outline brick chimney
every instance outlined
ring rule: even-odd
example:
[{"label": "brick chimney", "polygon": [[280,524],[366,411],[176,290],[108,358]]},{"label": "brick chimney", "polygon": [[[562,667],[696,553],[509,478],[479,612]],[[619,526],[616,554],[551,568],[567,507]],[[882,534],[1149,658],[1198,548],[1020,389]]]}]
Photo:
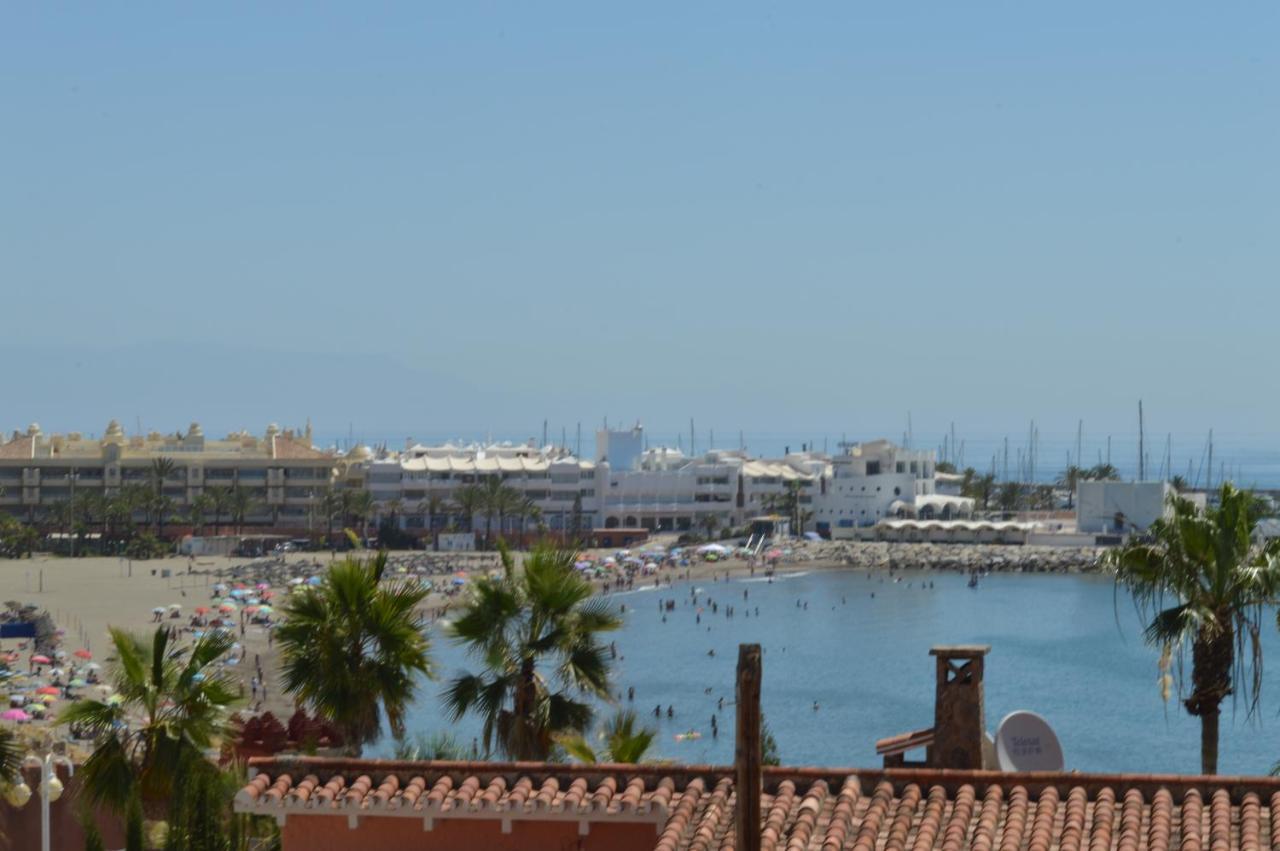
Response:
[{"label": "brick chimney", "polygon": [[983,769],[983,741],[985,722],[983,676],[985,655],[990,651],[990,645],[945,645],[932,647],[929,654],[936,658],[936,688],[934,738],[928,755],[931,767],[954,769]]}]

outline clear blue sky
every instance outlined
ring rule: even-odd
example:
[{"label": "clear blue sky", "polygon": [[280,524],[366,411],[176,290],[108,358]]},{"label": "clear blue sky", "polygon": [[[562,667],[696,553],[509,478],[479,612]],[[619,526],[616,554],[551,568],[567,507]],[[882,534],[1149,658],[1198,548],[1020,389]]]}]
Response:
[{"label": "clear blue sky", "polygon": [[900,434],[908,409],[922,432],[955,420],[966,434],[1020,434],[1033,416],[1049,430],[1132,428],[1136,398],[1143,395],[1160,431],[1272,433],[1280,408],[1274,368],[1280,295],[1280,5],[1167,3],[412,4],[8,4],[0,14],[0,284],[4,288],[0,425],[100,429],[110,415],[167,431],[196,418],[216,429],[313,419],[329,433],[535,433],[542,426],[638,418],[674,434],[692,414],[705,426],[782,434]]}]

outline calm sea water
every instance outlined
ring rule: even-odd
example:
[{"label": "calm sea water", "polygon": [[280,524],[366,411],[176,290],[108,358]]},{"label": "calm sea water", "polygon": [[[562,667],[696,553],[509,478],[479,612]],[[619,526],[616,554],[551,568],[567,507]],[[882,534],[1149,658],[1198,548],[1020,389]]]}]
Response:
[{"label": "calm sea water", "polygon": [[[967,589],[965,576],[950,574],[907,574],[901,583],[859,571],[815,571],[775,579],[699,583],[704,608],[698,624],[688,583],[613,596],[627,607],[626,626],[617,634],[616,692],[635,687],[634,707],[644,721],[659,728],[659,755],[684,762],[732,762],[733,690],[738,643],[759,642],[764,649],[763,707],[786,765],[874,766],[881,763],[874,752],[875,739],[933,724],[934,663],[928,648],[942,643],[987,643],[986,720],[992,733],[1005,713],[1026,708],[1046,716],[1061,738],[1068,768],[1089,771],[1197,772],[1199,724],[1175,700],[1161,702],[1157,686],[1157,651],[1142,644],[1139,622],[1127,597],[1117,598],[1109,578],[1071,575],[998,575],[985,578],[978,589]],[[1280,676],[1280,635],[1270,619],[1264,629],[1265,653],[1273,666],[1266,677],[1261,710],[1251,719],[1228,704],[1222,723],[1221,772],[1265,774],[1280,757]],[[433,646],[443,680],[426,684],[409,726],[414,732],[450,731],[467,744],[479,731],[479,723],[470,717],[455,725],[444,718],[438,697],[445,679],[469,664],[465,654],[437,633]],[[677,607],[663,623],[658,599],[677,598]],[[702,733],[702,739],[678,742],[674,735],[692,729]],[[719,714],[720,738],[711,739],[710,717]],[[392,747],[385,739],[372,753],[386,755]],[[708,594],[721,605],[716,615],[704,601]],[[725,617],[724,605],[736,606],[735,618]],[[675,719],[667,720],[666,706],[675,706]],[[657,704],[664,708],[660,720],[652,715]]]}]

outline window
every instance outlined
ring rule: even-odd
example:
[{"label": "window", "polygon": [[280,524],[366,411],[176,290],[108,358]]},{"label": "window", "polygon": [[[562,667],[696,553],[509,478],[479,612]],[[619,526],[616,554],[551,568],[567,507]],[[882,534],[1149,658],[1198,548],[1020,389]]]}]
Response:
[{"label": "window", "polygon": [[870,476],[881,475],[881,466],[879,461],[868,461],[866,464],[866,475]]}]

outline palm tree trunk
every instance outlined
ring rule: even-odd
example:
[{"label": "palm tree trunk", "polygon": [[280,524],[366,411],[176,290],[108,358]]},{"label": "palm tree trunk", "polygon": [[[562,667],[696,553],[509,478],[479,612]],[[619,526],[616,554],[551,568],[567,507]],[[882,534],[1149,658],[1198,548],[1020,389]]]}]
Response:
[{"label": "palm tree trunk", "polygon": [[1220,707],[1215,705],[1213,708],[1204,712],[1201,716],[1201,773],[1207,775],[1213,775],[1217,773],[1218,759]]},{"label": "palm tree trunk", "polygon": [[1218,613],[1218,621],[1227,626],[1208,636],[1202,631],[1193,644],[1192,693],[1185,703],[1187,711],[1201,720],[1201,772],[1206,775],[1217,774],[1220,708],[1222,702],[1231,692],[1231,678],[1234,665],[1234,633],[1228,613]]}]

